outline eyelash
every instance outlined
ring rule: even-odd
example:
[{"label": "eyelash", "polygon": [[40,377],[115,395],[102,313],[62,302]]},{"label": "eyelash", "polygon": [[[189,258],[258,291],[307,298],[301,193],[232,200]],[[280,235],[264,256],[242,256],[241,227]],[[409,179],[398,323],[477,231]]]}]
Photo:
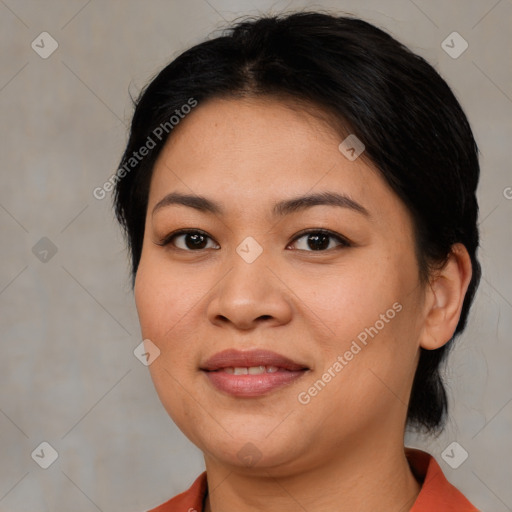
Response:
[{"label": "eyelash", "polygon": [[[347,239],[339,234],[329,230],[321,228],[314,229],[309,229],[299,232],[287,246],[309,234],[321,234],[329,236],[331,238],[335,239],[341,244],[336,247],[329,249],[315,251],[311,250],[297,249],[301,251],[317,253],[322,252],[328,252],[337,249],[351,247],[352,243]],[[180,235],[193,234],[199,234],[213,240],[206,232],[196,229],[180,229],[168,235],[155,244],[164,247],[171,245],[172,240]],[[173,249],[186,252],[200,252],[207,249],[192,250],[173,247]]]}]

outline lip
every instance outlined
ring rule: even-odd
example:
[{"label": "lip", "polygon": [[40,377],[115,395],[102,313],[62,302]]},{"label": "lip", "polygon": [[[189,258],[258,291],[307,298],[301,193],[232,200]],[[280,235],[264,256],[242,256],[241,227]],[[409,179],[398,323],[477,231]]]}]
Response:
[{"label": "lip", "polygon": [[274,366],[284,370],[293,371],[308,369],[306,365],[300,363],[292,360],[280,354],[268,350],[256,349],[245,351],[241,351],[234,349],[228,349],[215,354],[206,361],[201,367],[202,370],[209,371],[215,371],[223,368],[234,367]]},{"label": "lip", "polygon": [[[277,353],[261,349],[245,351],[239,351],[232,348],[218,353],[207,360],[200,368],[209,381],[217,390],[235,397],[255,397],[264,395],[291,384],[306,373],[310,369],[302,364]],[[258,366],[272,366],[278,369],[270,373],[237,375],[224,372],[224,368],[245,367],[255,367]]]}]

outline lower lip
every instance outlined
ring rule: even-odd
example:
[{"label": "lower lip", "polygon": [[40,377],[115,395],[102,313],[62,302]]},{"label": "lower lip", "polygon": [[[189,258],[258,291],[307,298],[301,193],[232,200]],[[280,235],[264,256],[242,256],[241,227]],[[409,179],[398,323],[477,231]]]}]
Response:
[{"label": "lower lip", "polygon": [[222,371],[205,371],[203,372],[215,388],[221,391],[237,397],[254,397],[264,395],[283,387],[289,385],[306,373],[306,370],[295,371],[279,370],[277,372],[254,375],[249,374],[239,375],[230,374]]}]

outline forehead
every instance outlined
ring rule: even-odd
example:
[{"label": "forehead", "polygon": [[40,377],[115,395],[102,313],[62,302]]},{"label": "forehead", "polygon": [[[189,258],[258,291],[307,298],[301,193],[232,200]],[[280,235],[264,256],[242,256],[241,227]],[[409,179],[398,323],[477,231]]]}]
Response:
[{"label": "forehead", "polygon": [[235,159],[240,152],[248,153],[260,150],[277,158],[286,156],[293,159],[295,155],[299,158],[312,148],[317,152],[321,145],[327,147],[339,144],[340,135],[334,130],[328,120],[328,116],[320,109],[300,104],[268,97],[251,97],[226,99],[214,98],[201,103],[174,128],[166,144],[168,149],[179,150],[185,146],[187,151],[193,150],[190,157],[206,158],[212,162]]},{"label": "forehead", "polygon": [[155,165],[151,185],[149,207],[154,206],[165,194],[174,191],[211,197],[219,202],[232,204],[240,208],[253,208],[267,201],[275,202],[286,197],[293,197],[316,191],[332,190],[349,196],[376,212],[393,206],[398,199],[378,171],[362,158],[351,161],[342,154],[338,147],[344,137],[327,122],[309,112],[278,100],[253,98],[249,99],[213,99],[199,105],[174,128]]}]

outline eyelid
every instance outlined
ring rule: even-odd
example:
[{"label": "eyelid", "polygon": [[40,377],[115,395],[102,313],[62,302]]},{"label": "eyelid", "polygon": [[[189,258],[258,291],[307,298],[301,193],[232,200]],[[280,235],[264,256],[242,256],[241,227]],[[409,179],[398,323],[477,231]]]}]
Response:
[{"label": "eyelid", "polygon": [[[338,233],[325,228],[308,228],[298,232],[294,237],[287,245],[286,247],[288,247],[299,239],[309,234],[323,234],[335,239],[340,243],[338,247],[349,247],[353,245],[352,242],[342,235]],[[172,232],[159,241],[154,243],[160,246],[166,246],[171,244],[171,240],[176,237],[185,234],[200,234],[208,238],[218,244],[208,233],[199,229],[187,228],[183,228]],[[200,252],[206,249],[192,250],[187,250],[174,247],[175,249],[187,252]],[[317,253],[333,251],[333,249],[330,249],[322,251],[305,251],[299,248],[299,251]]]}]

